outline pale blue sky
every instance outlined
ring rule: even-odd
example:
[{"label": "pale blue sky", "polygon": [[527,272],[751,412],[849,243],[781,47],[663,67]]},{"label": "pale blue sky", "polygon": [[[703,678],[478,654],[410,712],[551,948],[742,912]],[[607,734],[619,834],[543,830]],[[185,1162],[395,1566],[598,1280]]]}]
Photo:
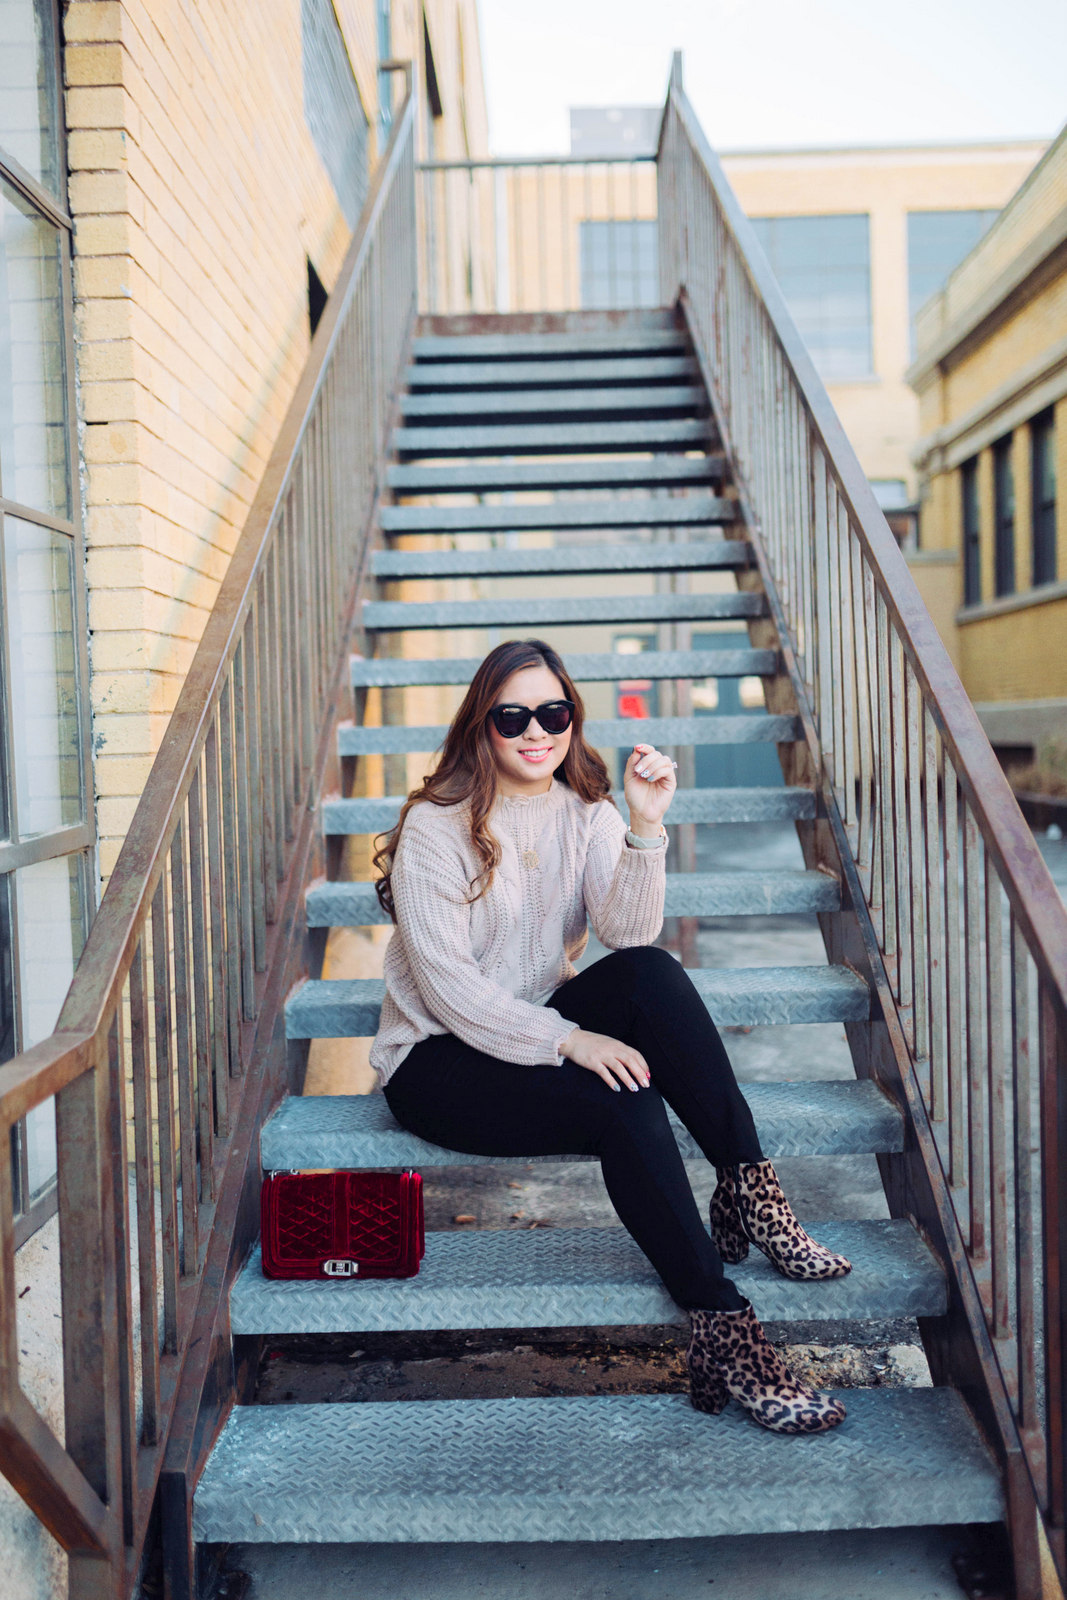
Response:
[{"label": "pale blue sky", "polygon": [[557,152],[567,149],[569,106],[661,103],[673,48],[684,50],[686,88],[711,142],[721,149],[1049,137],[1067,121],[1067,0],[897,0],[479,0],[494,154]]}]

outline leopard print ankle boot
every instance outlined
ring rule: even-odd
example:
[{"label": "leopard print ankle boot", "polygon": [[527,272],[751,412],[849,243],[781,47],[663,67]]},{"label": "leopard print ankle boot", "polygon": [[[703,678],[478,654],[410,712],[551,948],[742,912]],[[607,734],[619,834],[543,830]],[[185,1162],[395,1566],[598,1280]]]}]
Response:
[{"label": "leopard print ankle boot", "polygon": [[[806,1389],[794,1378],[768,1341],[748,1302],[742,1310],[728,1312],[699,1310],[689,1312],[692,1331],[690,1351],[697,1347],[696,1376],[692,1354],[689,1361],[692,1386],[692,1404],[698,1409],[715,1413],[722,1409],[727,1397],[736,1399],[757,1423],[771,1431],[786,1434],[821,1433],[843,1422],[846,1408],[832,1397]],[[712,1369],[717,1373],[719,1388],[715,1387]]]},{"label": "leopard print ankle boot", "polygon": [[713,1241],[721,1259],[726,1264],[735,1265],[745,1260],[749,1252],[749,1241],[742,1227],[738,1209],[734,1172],[731,1167],[716,1168],[717,1184],[710,1205],[710,1222]]},{"label": "leopard print ankle boot", "polygon": [[[844,1256],[833,1253],[810,1238],[792,1213],[771,1162],[738,1165],[731,1170],[736,1228],[763,1253],[783,1276],[794,1280],[817,1281],[843,1276],[851,1270],[851,1263]],[[716,1244],[724,1260],[733,1261],[743,1258],[724,1254],[716,1227],[716,1206],[713,1198],[711,1221]],[[732,1245],[729,1230],[720,1221],[719,1229],[728,1248]],[[720,1216],[726,1211],[725,1195],[719,1207]]]}]

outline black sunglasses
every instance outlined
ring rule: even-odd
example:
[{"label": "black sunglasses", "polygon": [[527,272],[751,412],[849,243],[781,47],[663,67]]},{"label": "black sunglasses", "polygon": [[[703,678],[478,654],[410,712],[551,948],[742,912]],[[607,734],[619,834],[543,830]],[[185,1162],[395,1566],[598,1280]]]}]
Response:
[{"label": "black sunglasses", "polygon": [[575,706],[570,700],[562,699],[543,703],[534,708],[521,705],[502,705],[491,708],[489,713],[499,734],[510,740],[523,734],[534,716],[544,732],[551,735],[561,734],[570,726]]}]

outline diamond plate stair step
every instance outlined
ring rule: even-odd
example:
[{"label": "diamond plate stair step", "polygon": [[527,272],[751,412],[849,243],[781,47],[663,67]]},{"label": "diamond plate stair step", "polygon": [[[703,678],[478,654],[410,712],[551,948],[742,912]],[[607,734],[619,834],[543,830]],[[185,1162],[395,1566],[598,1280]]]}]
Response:
[{"label": "diamond plate stair step", "polygon": [[766,613],[765,597],[754,591],[715,594],[576,597],[554,598],[518,598],[431,602],[363,602],[361,623],[368,631],[405,631],[423,628],[470,628],[500,626],[579,626],[611,622],[704,621],[760,617]]},{"label": "diamond plate stair step", "polygon": [[726,463],[722,453],[711,453],[695,459],[678,456],[655,456],[645,460],[566,462],[509,461],[504,463],[473,461],[448,466],[392,465],[387,468],[387,486],[399,495],[447,494],[536,490],[618,489],[699,487],[722,482]]},{"label": "diamond plate stair step", "polygon": [[198,1541],[254,1543],[621,1540],[754,1534],[916,1524],[991,1522],[1004,1515],[1003,1494],[994,1464],[959,1396],[949,1389],[844,1390],[849,1415],[840,1427],[807,1441],[762,1430],[734,1403],[715,1419],[693,1410],[685,1394],[596,1396],[238,1407],[230,1414],[194,1496],[193,1534]]},{"label": "diamond plate stair step", "polygon": [[690,450],[704,448],[712,439],[712,425],[708,419],[588,423],[547,423],[486,426],[395,428],[391,446],[399,457],[439,457],[448,455],[555,454],[650,450]]},{"label": "diamond plate stair step", "polygon": [[412,389],[461,389],[595,386],[700,381],[700,368],[694,358],[684,355],[651,355],[630,357],[595,357],[576,359],[464,362],[417,362],[406,369],[405,385]]},{"label": "diamond plate stair step", "polygon": [[720,568],[740,568],[749,565],[752,551],[747,541],[719,539],[697,543],[662,545],[617,545],[599,544],[577,547],[426,551],[375,551],[372,556],[372,574],[380,580],[417,578],[589,574],[617,572],[681,572]]},{"label": "diamond plate stair step", "polygon": [[[785,714],[752,713],[735,715],[712,715],[684,718],[610,719],[586,721],[583,735],[596,748],[630,748],[639,727],[642,741],[658,746],[689,745],[697,746],[795,742],[803,736],[799,718]],[[446,725],[368,727],[342,723],[338,729],[338,751],[342,756],[431,752],[441,747],[447,731]]]},{"label": "diamond plate stair step", "polygon": [[717,496],[696,494],[683,497],[655,497],[637,501],[616,499],[593,502],[561,502],[532,505],[497,505],[452,507],[430,506],[383,506],[378,514],[382,530],[390,533],[475,532],[528,530],[637,528],[713,524],[735,521],[737,514],[736,503]]},{"label": "diamond plate stair step", "polygon": [[608,330],[577,329],[565,332],[534,334],[524,332],[465,335],[420,335],[412,342],[415,362],[466,361],[517,361],[556,358],[571,360],[583,357],[660,356],[667,354],[690,354],[689,343],[683,331],[668,327],[634,327]]},{"label": "diamond plate stair step", "polygon": [[[815,814],[815,799],[811,790],[781,787],[776,789],[744,788],[676,790],[669,816],[670,823],[695,822],[710,824],[729,822],[811,820]],[[331,800],[322,804],[323,832],[330,835],[385,832],[394,826],[405,797],[387,796],[383,798]],[[615,791],[616,804],[623,805],[622,793]]]},{"label": "diamond plate stair step", "polygon": [[[683,1324],[686,1318],[667,1293],[654,1269],[622,1227],[428,1233],[426,1254],[417,1277],[407,1280],[367,1280],[359,1285],[265,1279],[258,1247],[232,1288],[230,1299],[231,1328],[234,1335],[414,1331],[441,1329],[529,1328]],[[787,1281],[756,1251],[728,1273],[764,1322],[861,1320],[943,1315],[948,1302],[944,1276],[935,1258],[908,1221],[806,1222],[814,1238],[851,1259],[853,1271],[844,1278],[813,1284]]]},{"label": "diamond plate stair step", "polygon": [[[260,1152],[263,1171],[410,1167],[421,1168],[499,1165],[510,1159],[453,1152],[418,1138],[397,1124],[383,1095],[378,1094],[337,1096],[289,1096],[260,1129]],[[741,1084],[742,1092],[750,1105],[767,1159],[795,1156],[889,1153],[903,1149],[903,1117],[873,1083],[856,1080]],[[701,1152],[688,1132],[671,1113],[671,1120],[681,1153],[687,1159],[701,1159]],[[592,1157],[571,1155],[522,1158],[537,1165],[589,1161]]]},{"label": "diamond plate stair step", "polygon": [[[772,872],[742,871],[710,873],[667,873],[665,916],[742,916],[832,912],[840,910],[840,888],[836,879],[818,871],[778,870]],[[308,889],[305,897],[307,924],[310,928],[355,927],[389,923],[390,919],[381,907],[372,882],[321,882]]]},{"label": "diamond plate stair step", "polygon": [[[746,1026],[868,1020],[871,1008],[870,993],[863,979],[846,967],[814,967],[695,969],[689,973],[718,1026]],[[286,1029],[288,1039],[371,1037],[377,1032],[385,982],[376,979],[352,980],[311,980],[298,987],[286,1004]]]},{"label": "diamond plate stair step", "polygon": [[[709,666],[714,665],[714,677],[767,676],[777,673],[779,660],[776,650],[743,648],[716,651],[713,656],[704,651],[648,651],[635,655],[616,652],[594,653],[568,652],[566,662],[571,677],[579,682],[620,681],[638,675],[641,679],[702,678],[709,675]],[[482,658],[367,658],[354,655],[351,660],[351,683],[353,688],[452,684],[468,686]]]},{"label": "diamond plate stair step", "polygon": [[696,416],[707,414],[709,408],[705,390],[699,385],[640,387],[633,385],[625,388],[512,389],[408,394],[401,397],[401,411],[405,421],[426,425],[453,425],[459,420],[494,424],[506,418],[538,419],[546,422],[577,416],[597,422],[616,415],[626,420],[645,419],[669,413]]}]

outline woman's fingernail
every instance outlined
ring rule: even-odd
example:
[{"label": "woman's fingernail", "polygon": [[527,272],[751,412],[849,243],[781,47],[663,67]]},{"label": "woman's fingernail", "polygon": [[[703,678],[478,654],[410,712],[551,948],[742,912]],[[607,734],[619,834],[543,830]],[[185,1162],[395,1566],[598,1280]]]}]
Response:
[{"label": "woman's fingernail", "polygon": [[621,1092],[621,1085],[616,1082],[612,1082],[611,1086],[615,1092]]}]

